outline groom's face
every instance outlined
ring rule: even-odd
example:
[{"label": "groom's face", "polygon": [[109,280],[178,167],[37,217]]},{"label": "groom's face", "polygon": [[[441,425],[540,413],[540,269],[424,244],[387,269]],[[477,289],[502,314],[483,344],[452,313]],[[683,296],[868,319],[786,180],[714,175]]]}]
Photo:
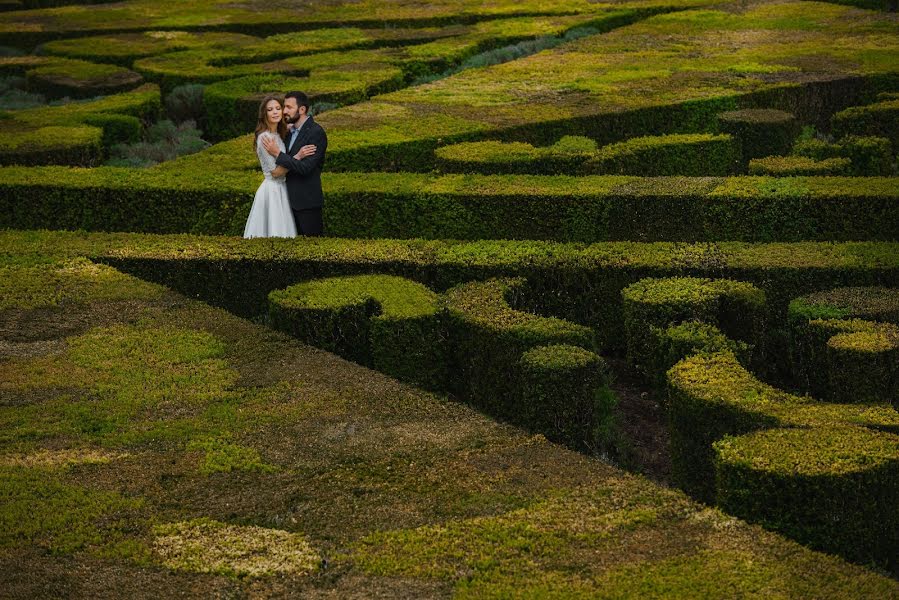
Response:
[{"label": "groom's face", "polygon": [[295,123],[300,117],[300,111],[295,97],[288,97],[284,103],[284,120],[289,124]]}]

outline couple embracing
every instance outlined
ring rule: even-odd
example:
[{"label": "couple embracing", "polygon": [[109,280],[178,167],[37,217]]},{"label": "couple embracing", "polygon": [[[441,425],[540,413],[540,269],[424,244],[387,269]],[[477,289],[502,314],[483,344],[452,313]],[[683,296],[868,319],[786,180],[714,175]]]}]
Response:
[{"label": "couple embracing", "polygon": [[261,103],[255,132],[254,144],[265,179],[257,190],[244,231],[244,238],[273,237],[320,236],[323,231],[322,211],[323,201],[321,173],[327,146],[327,137],[322,127],[309,116],[309,99],[303,92],[290,92],[282,99],[274,95],[266,96]]}]

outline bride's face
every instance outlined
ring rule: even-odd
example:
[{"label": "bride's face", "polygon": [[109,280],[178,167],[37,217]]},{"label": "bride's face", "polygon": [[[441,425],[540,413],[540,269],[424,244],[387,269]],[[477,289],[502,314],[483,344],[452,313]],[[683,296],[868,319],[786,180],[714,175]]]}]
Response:
[{"label": "bride's face", "polygon": [[282,109],[280,103],[276,100],[270,100],[266,107],[266,116],[268,124],[277,126],[277,125],[282,119]]}]

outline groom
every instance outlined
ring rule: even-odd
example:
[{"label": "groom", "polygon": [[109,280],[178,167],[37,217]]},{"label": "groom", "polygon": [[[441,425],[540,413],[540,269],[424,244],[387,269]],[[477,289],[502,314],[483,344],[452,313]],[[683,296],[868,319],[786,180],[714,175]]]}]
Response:
[{"label": "groom", "polygon": [[309,116],[309,99],[303,92],[292,91],[286,94],[284,104],[284,119],[289,127],[288,135],[285,141],[287,152],[281,152],[276,141],[271,138],[264,138],[263,143],[267,152],[276,158],[276,164],[287,169],[286,181],[289,201],[295,221],[298,234],[308,236],[321,236],[323,232],[322,210],[323,202],[321,175],[327,144],[327,137],[324,129]]}]

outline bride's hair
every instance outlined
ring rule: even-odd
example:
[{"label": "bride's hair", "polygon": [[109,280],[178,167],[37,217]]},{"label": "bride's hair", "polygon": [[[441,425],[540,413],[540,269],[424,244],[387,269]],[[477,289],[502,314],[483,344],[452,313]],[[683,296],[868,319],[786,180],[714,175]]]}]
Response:
[{"label": "bride's hair", "polygon": [[[277,95],[271,94],[265,97],[260,104],[257,122],[255,130],[254,141],[254,151],[260,134],[268,130],[267,113],[266,107],[272,100],[277,101],[283,112],[284,103],[281,97]],[[278,123],[277,130],[278,135],[283,139],[287,136],[287,126],[283,119]]]}]

